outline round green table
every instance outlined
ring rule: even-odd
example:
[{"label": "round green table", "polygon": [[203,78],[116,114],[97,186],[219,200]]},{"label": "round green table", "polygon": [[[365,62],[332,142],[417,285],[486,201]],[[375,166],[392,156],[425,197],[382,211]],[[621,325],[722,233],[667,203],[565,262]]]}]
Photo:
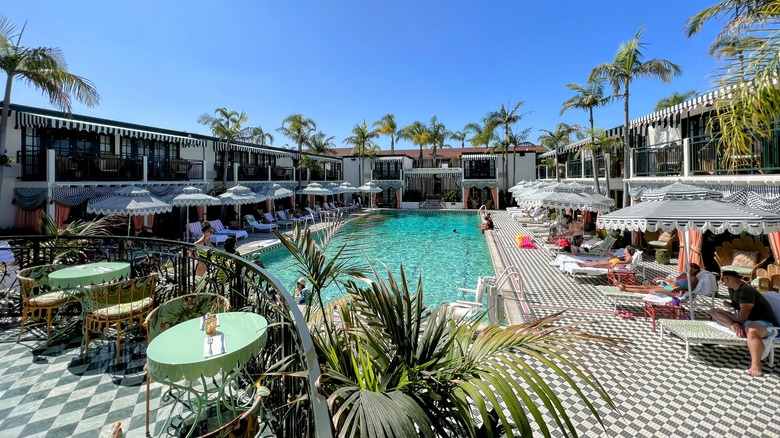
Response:
[{"label": "round green table", "polygon": [[49,274],[49,283],[53,288],[62,289],[67,289],[114,281],[124,277],[129,277],[130,273],[130,262],[97,262],[88,264],[72,266],[58,270]]},{"label": "round green table", "polygon": [[[217,353],[204,358],[207,334],[201,328],[201,318],[196,318],[171,327],[153,339],[147,348],[147,371],[152,380],[189,392],[193,397],[196,404],[194,411],[195,419],[187,436],[191,436],[202,414],[212,400],[212,396],[216,395],[216,400],[228,406],[233,406],[226,398],[226,390],[230,390],[231,384],[243,369],[245,364],[265,346],[267,321],[258,314],[245,312],[218,313],[219,323],[215,336],[222,336],[225,348],[225,353]],[[224,374],[221,384],[211,387],[206,378],[211,378],[218,375],[221,370]],[[192,385],[199,380],[201,384],[198,389]],[[219,408],[216,414],[221,417]]]}]

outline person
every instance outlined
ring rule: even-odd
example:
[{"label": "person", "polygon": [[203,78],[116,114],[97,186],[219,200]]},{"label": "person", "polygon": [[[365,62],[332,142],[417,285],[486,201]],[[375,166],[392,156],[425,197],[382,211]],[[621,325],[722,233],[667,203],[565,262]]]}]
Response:
[{"label": "person", "polygon": [[309,298],[310,291],[306,287],[306,281],[304,277],[300,277],[296,283],[296,287],[293,298],[296,299],[298,304],[306,304]]},{"label": "person", "polygon": [[[632,292],[657,294],[658,293],[681,294],[689,290],[688,285],[688,273],[684,271],[673,278],[669,277],[657,277],[652,280],[653,283],[662,282],[666,284],[660,285],[656,284],[652,285],[625,285],[618,282],[618,288],[623,291]],[[692,262],[690,265],[691,290],[695,289],[698,283],[698,275],[701,270],[698,264]]]},{"label": "person", "polygon": [[[213,226],[206,220],[202,225],[201,230],[203,235],[198,239],[193,244],[208,247],[213,247],[210,239],[214,232]],[[195,248],[190,248],[190,254],[194,254],[197,256],[198,260],[196,267],[195,273],[198,277],[202,275],[207,271],[207,266],[202,260],[200,256],[195,252]]]},{"label": "person", "polygon": [[481,232],[483,235],[486,230],[493,230],[494,228],[494,224],[491,216],[490,213],[486,213],[484,220],[480,227],[481,228]]},{"label": "person", "polygon": [[564,218],[567,222],[567,228],[566,237],[570,238],[570,240],[574,240],[581,239],[583,235],[583,227],[581,222],[575,219],[570,215],[564,215]]},{"label": "person", "polygon": [[577,266],[582,267],[612,268],[613,268],[630,264],[632,260],[632,257],[635,251],[631,246],[626,246],[622,255],[614,257],[608,260],[602,260],[590,262],[577,262]]},{"label": "person", "polygon": [[236,236],[232,235],[230,236],[229,236],[225,242],[223,247],[224,251],[230,254],[236,255],[240,255],[236,248],[237,241]]},{"label": "person", "polygon": [[730,300],[723,303],[727,308],[736,310],[736,315],[722,309],[713,308],[710,312],[710,318],[720,324],[731,329],[738,337],[746,338],[751,358],[751,365],[747,372],[750,376],[757,377],[763,376],[761,361],[765,348],[762,339],[768,336],[768,328],[778,326],[778,322],[768,301],[754,288],[743,281],[737,272],[724,270],[721,274],[721,281],[728,289]]},{"label": "person", "polygon": [[452,229],[454,230],[451,232],[456,233],[458,232],[457,229]]}]

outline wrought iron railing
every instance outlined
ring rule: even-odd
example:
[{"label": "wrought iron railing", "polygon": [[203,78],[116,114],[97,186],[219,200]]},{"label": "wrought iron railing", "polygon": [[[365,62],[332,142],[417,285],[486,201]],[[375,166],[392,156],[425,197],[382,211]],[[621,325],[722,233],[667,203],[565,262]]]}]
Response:
[{"label": "wrought iron railing", "polygon": [[[155,239],[108,236],[95,237],[77,236],[24,236],[0,238],[10,243],[19,269],[43,264],[58,263],[71,265],[99,261],[127,261],[131,263],[133,277],[157,272],[160,279],[155,299],[157,303],[186,294],[196,292],[217,293],[228,298],[234,310],[252,311],[261,315],[268,321],[267,343],[249,367],[253,380],[263,375],[262,384],[272,392],[264,401],[266,421],[272,425],[275,436],[326,437],[332,436],[327,407],[321,396],[317,394],[314,384],[320,373],[311,337],[300,311],[288,291],[263,269],[245,259],[212,249],[206,251],[187,243]],[[14,295],[5,298],[13,304],[3,306],[3,312],[15,317],[21,314],[20,297]],[[206,266],[206,272],[198,276],[195,272],[200,263]]]},{"label": "wrought iron railing", "polygon": [[681,175],[683,171],[683,152],[682,141],[678,140],[646,147],[642,147],[634,149],[635,174],[638,176],[664,176]]},{"label": "wrought iron railing", "polygon": [[[103,155],[99,156],[55,156],[54,161],[54,173],[55,181],[69,182],[74,181],[143,181],[143,159],[137,158],[122,157],[114,155]],[[147,180],[152,181],[177,180],[202,180],[204,175],[203,160],[163,160],[157,162],[149,161]],[[27,153],[20,151],[17,154],[17,160],[21,165],[22,179],[26,181],[46,181],[47,165],[46,155],[42,153]]]},{"label": "wrought iron railing", "polygon": [[401,176],[400,168],[396,170],[388,170],[390,171],[382,170],[372,170],[372,180],[400,180]]},{"label": "wrought iron railing", "polygon": [[691,173],[697,175],[751,174],[780,173],[780,130],[774,129],[770,138],[762,139],[748,147],[744,152],[728,156],[719,147],[719,137],[701,136],[690,138],[689,143],[690,153]]},{"label": "wrought iron railing", "polygon": [[[598,177],[606,177],[606,168],[604,156],[600,154],[596,154],[596,165],[598,169]],[[593,178],[593,162],[592,158],[588,157],[585,160],[585,166],[584,177],[589,178]]]},{"label": "wrought iron railing", "polygon": [[582,169],[582,163],[580,159],[570,160],[566,162],[566,174],[567,178],[579,178],[583,176]]}]

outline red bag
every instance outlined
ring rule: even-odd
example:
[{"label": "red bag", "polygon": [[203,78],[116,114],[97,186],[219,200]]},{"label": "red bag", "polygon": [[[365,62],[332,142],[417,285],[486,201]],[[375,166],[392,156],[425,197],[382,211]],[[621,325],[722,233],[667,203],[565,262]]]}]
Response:
[{"label": "red bag", "polygon": [[556,246],[561,247],[565,247],[570,246],[570,245],[567,239],[563,238],[560,238],[555,244]]}]

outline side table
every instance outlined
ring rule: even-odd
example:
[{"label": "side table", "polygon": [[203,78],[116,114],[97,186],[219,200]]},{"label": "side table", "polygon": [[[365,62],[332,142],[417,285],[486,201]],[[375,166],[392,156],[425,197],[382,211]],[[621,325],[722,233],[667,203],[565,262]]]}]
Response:
[{"label": "side table", "polygon": [[658,317],[665,317],[671,319],[686,319],[686,314],[684,308],[678,305],[673,305],[673,297],[661,297],[652,294],[648,294],[643,298],[644,304],[644,319],[646,322],[648,317],[650,317],[652,322],[652,331],[656,332],[656,321]]}]

